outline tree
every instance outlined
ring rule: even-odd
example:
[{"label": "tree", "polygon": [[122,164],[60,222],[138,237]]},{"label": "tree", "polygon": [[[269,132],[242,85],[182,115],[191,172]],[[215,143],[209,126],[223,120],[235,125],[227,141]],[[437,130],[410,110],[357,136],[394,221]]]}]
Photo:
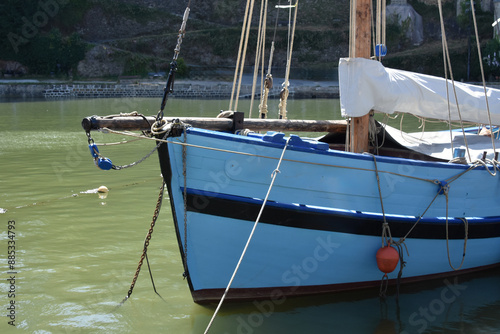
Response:
[{"label": "tree", "polygon": [[70,71],[75,69],[79,61],[85,57],[86,44],[77,33],[73,33],[70,37],[63,37],[61,33],[58,29],[53,29],[48,33],[41,33],[25,46],[19,53],[18,57],[21,63],[25,64],[29,69],[31,73],[44,75],[53,74],[62,75],[60,74],[68,75]]}]

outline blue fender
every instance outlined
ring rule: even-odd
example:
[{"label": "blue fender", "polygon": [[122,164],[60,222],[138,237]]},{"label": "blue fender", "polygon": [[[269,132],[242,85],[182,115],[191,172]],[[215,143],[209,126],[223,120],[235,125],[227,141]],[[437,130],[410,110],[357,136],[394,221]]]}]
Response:
[{"label": "blue fender", "polygon": [[101,169],[104,170],[110,170],[113,166],[112,161],[108,158],[101,158],[103,157],[96,159],[96,166]]}]

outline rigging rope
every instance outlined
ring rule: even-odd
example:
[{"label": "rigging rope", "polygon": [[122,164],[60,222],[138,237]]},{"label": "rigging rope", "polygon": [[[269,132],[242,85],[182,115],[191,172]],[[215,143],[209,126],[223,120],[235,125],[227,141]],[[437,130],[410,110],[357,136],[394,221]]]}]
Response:
[{"label": "rigging rope", "polygon": [[[468,157],[470,162],[471,160],[470,153],[464,128],[461,114],[460,109],[458,98],[456,91],[455,83],[450,59],[449,50],[447,43],[446,34],[444,24],[444,20],[442,10],[442,1],[438,0],[438,6],[440,18],[441,31],[442,35],[443,54],[445,73],[446,74],[446,69],[449,68],[450,78],[452,85],[457,110],[460,122],[465,145],[467,150]],[[447,92],[448,96],[448,80],[447,75],[445,81]],[[450,106],[449,108],[449,114],[451,115]],[[449,105],[449,96],[447,99]],[[451,116],[449,121],[451,122]]]},{"label": "rigging rope", "polygon": [[96,143],[97,146],[113,146],[125,144],[131,143],[137,141],[141,139],[142,138],[135,138],[137,139],[127,140],[129,141],[124,141],[109,143]]},{"label": "rigging rope", "polygon": [[258,215],[248,239],[238,262],[230,280],[218,305],[204,333],[208,333],[216,316],[222,305],[228,292],[241,264],[253,236],[262,214],[275,181],[277,174],[281,172],[279,169],[283,159],[290,137],[289,137],[285,144],[278,163],[276,169],[273,171],[271,176],[272,178],[269,188],[265,197]]},{"label": "rigging rope", "polygon": [[376,0],[376,11],[373,10],[373,2],[370,2],[370,12],[371,34],[372,38],[371,39],[372,49],[375,54],[369,58],[373,59],[377,59],[380,63],[387,52],[386,44],[386,0]]},{"label": "rigging rope", "polygon": [[[184,265],[184,273],[183,275],[185,279],[189,275],[187,263],[188,248],[187,237],[187,230],[188,226],[187,222],[187,214],[188,210],[187,203],[187,145],[183,145],[182,148],[183,177],[183,200],[184,218],[183,216],[184,222],[184,240],[183,253],[184,257],[183,261]],[[187,144],[187,139],[186,132],[187,126],[183,126],[184,144]]]},{"label": "rigging rope", "polygon": [[355,46],[356,42],[356,16],[357,0],[351,0],[350,3],[350,18],[349,23],[350,21],[349,34],[349,58],[355,58],[356,56],[356,50]]},{"label": "rigging rope", "polygon": [[[243,25],[242,31],[240,39],[240,43],[234,77],[229,109],[235,111],[237,110],[244,68],[248,43],[249,38],[255,0],[247,0]],[[233,107],[233,97],[234,99],[234,110]],[[236,88],[236,82],[238,83]],[[236,97],[233,96],[236,94]]]},{"label": "rigging rope", "polygon": [[264,119],[268,118],[267,117],[268,109],[267,101],[268,103],[268,97],[270,89],[272,89],[273,85],[273,80],[270,71],[274,49],[274,40],[271,45],[270,57],[269,62],[268,68],[268,72],[264,81],[262,92],[261,101],[259,105],[259,118]]},{"label": "rigging rope", "polygon": [[[370,4],[370,12],[371,30],[371,36],[376,36],[377,32],[374,30],[378,29],[378,22],[375,22],[374,12],[373,7],[373,1],[371,1]],[[372,45],[372,49],[375,50],[377,41],[375,40],[377,39],[372,38],[371,41]],[[377,0],[377,6],[379,1],[381,0]]]},{"label": "rigging rope", "polygon": [[241,32],[237,58],[235,69],[231,94],[229,108],[228,110],[233,110],[232,106],[236,89],[236,84],[238,80],[238,71],[240,66],[242,50],[243,47],[246,23],[248,19],[248,15],[250,3],[250,0],[247,0],[242,27]]},{"label": "rigging rope", "polygon": [[164,88],[164,93],[159,112],[158,113],[156,119],[157,123],[163,119],[164,113],[163,113],[168,97],[168,93],[172,92],[175,79],[175,74],[177,70],[177,61],[184,35],[185,35],[185,30],[190,10],[190,1],[189,1],[184,13],[182,23],[178,33],[178,37],[176,46],[174,50],[174,55],[172,61],[170,65],[170,69],[167,80],[165,90]]},{"label": "rigging rope", "polygon": [[[127,136],[130,136],[142,139],[151,140],[158,142],[182,145],[215,151],[237,154],[262,158],[277,159],[279,158],[262,155],[231,150],[221,149],[200,145],[178,142],[170,140],[146,137],[137,134],[108,130],[112,133],[115,133]],[[477,160],[470,164],[468,169],[461,174],[476,168],[481,165],[488,171],[490,175],[495,176],[497,168],[500,171],[500,162],[494,160],[486,159],[485,161],[481,160]],[[356,167],[350,167],[339,165],[328,164],[311,162],[288,159],[283,160],[288,161],[316,165],[334,167],[338,168],[353,169],[363,171],[374,171],[371,169]],[[435,183],[435,179],[429,179],[387,171],[380,171],[381,173],[413,179],[434,183]],[[488,163],[492,165],[494,172],[489,171]]]},{"label": "rigging rope", "polygon": [[467,243],[468,239],[468,222],[466,218],[460,218],[464,223],[464,228],[465,232],[463,250],[462,259],[460,264],[458,268],[456,268],[452,265],[450,256],[449,237],[449,231],[448,227],[449,223],[448,216],[448,205],[449,199],[448,194],[449,188],[445,189],[443,189],[443,192],[446,197],[446,241],[447,251],[448,261],[451,268],[455,271],[460,270],[464,262],[466,254]]},{"label": "rigging rope", "polygon": [[[291,32],[291,36],[289,35],[289,45],[287,55],[287,62],[285,75],[285,79],[282,85],[283,88],[280,94],[279,113],[279,119],[287,119],[287,111],[286,109],[289,92],[289,81],[290,71],[294,41],[296,26],[298,8],[298,4],[299,0],[296,0],[294,13],[293,26]],[[289,15],[291,21],[291,6]],[[290,27],[290,20],[289,25]]]},{"label": "rigging rope", "polygon": [[249,119],[251,117],[255,95],[256,85],[260,64],[262,61],[261,88],[263,85],[264,59],[265,49],[266,23],[267,25],[267,7],[268,1],[266,0],[261,2],[261,6],[258,29],[258,38],[256,48],[256,55],[255,59],[253,79],[251,96],[249,112]]},{"label": "rigging rope", "polygon": [[[493,128],[491,118],[491,116],[488,99],[488,95],[486,86],[484,73],[483,62],[480,46],[480,44],[477,25],[475,13],[474,1],[470,0],[471,9],[473,20],[475,32],[476,41],[477,45],[478,53],[479,60],[483,87],[485,100],[488,114],[489,125],[491,131]],[[491,136],[494,153],[496,153],[494,138],[493,133]]]},{"label": "rigging rope", "polygon": [[[279,14],[280,4],[280,0],[278,3],[274,31],[273,39],[271,45],[270,53],[269,57],[267,74],[262,87],[261,88],[262,93],[261,100],[259,107],[259,118],[263,119],[267,119],[268,107],[267,103],[268,99],[268,95],[270,90],[273,86],[273,78],[271,72],[272,65],[273,61],[273,57],[275,49],[274,43],[275,43]],[[264,59],[263,61],[263,69],[264,67]],[[264,73],[262,73],[262,77],[264,77]],[[266,7],[267,5],[267,0],[266,1]]]},{"label": "rigging rope", "polygon": [[[464,140],[464,144],[467,150],[468,161],[472,162],[470,151],[467,139],[465,135],[464,124],[468,122],[463,121],[460,110],[451,63],[449,51],[444,24],[441,0],[438,0],[438,5],[442,39],[443,58],[444,68],[444,74],[446,86],[446,92],[448,104],[448,120],[447,122],[449,127],[451,151],[452,155],[454,150],[451,115],[450,97],[448,81],[448,74],[449,74],[454,97],[460,123],[459,127],[461,128]],[[494,128],[491,121],[491,115],[488,98],[488,93],[485,80],[483,62],[475,12],[474,1],[470,0],[470,7],[476,39],[479,61],[483,87],[486,107],[488,115],[488,123],[490,130]],[[496,146],[493,134],[491,137],[492,147],[495,155],[496,153]],[[379,7],[379,2],[384,0],[377,0],[377,10]],[[351,12],[351,19],[355,19],[355,15]],[[351,36],[351,43],[355,38],[355,36]],[[377,11],[377,21],[379,18],[379,14]],[[350,56],[354,49],[350,50]],[[377,31],[377,42],[379,37]],[[377,30],[379,27],[377,23]],[[383,9],[382,12],[384,14]]]},{"label": "rigging rope", "polygon": [[[397,295],[399,298],[399,292],[400,280],[402,276],[403,269],[406,263],[404,260],[404,256],[403,252],[402,245],[404,245],[408,254],[408,250],[403,240],[396,242],[393,241],[391,232],[390,227],[386,219],[385,211],[383,203],[383,198],[380,183],[379,173],[375,155],[372,155],[374,160],[375,171],[377,182],[378,189],[383,217],[382,244],[382,248],[386,245],[395,245],[398,250],[400,269],[397,279]],[[381,283],[379,294],[381,297],[385,297],[387,291],[388,283],[388,278],[387,273],[384,273]]]},{"label": "rigging rope", "polygon": [[382,0],[382,21],[381,44],[385,45],[386,43],[386,0]]},{"label": "rigging rope", "polygon": [[[466,170],[454,176],[442,181],[436,180],[432,182],[440,187],[438,192],[435,195],[427,207],[408,231],[405,236],[396,241],[393,240],[388,222],[387,223],[383,201],[382,192],[380,184],[379,172],[376,160],[376,156],[368,153],[365,153],[373,156],[376,177],[383,218],[382,231],[382,248],[385,244],[390,245],[395,245],[398,249],[400,261],[400,270],[398,274],[398,296],[399,294],[399,283],[405,263],[403,256],[402,246],[404,245],[409,255],[405,241],[424,216],[439,195],[444,195],[446,203],[445,208],[446,212],[445,217],[446,242],[448,261],[451,268],[456,271],[462,267],[465,259],[468,236],[468,222],[466,218],[460,218],[464,223],[465,233],[462,260],[460,265],[457,269],[452,265],[450,256],[449,241],[449,194],[450,184],[458,179],[469,171],[472,170],[481,163],[477,162]],[[384,282],[385,274],[380,287],[380,295],[384,296],[387,289],[387,282]],[[487,167],[489,173],[494,176]]]},{"label": "rigging rope", "polygon": [[[392,243],[392,237],[389,226],[386,220],[385,209],[384,209],[382,193],[380,184],[380,180],[379,175],[377,163],[375,155],[369,154],[372,155],[374,161],[375,173],[376,176],[378,189],[381,206],[382,213],[383,217],[383,223],[382,242],[382,246],[384,246],[384,241],[387,245]],[[388,236],[389,240],[386,240]]]}]

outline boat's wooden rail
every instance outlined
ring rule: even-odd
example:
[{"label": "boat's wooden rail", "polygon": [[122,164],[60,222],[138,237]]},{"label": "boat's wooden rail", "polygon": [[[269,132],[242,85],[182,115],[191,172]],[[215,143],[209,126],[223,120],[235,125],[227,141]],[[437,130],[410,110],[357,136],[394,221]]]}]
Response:
[{"label": "boat's wooden rail", "polygon": [[[341,132],[345,133],[347,124],[346,120],[289,120],[267,119],[256,119],[239,117],[236,115],[232,118],[213,118],[191,117],[164,117],[165,120],[170,122],[176,119],[195,127],[219,131],[232,131],[240,129],[249,129],[255,131],[307,132]],[[123,130],[132,131],[146,131],[151,129],[151,125],[156,121],[155,117],[151,116],[144,117],[140,116],[93,116],[82,119],[82,127],[88,132],[104,128],[121,131]]]}]

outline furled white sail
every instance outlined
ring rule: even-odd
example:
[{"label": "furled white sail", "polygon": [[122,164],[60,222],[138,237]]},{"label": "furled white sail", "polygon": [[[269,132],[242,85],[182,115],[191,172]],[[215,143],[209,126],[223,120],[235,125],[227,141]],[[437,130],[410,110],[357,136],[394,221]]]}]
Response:
[{"label": "furled white sail", "polygon": [[[341,58],[339,62],[339,76],[341,109],[343,117],[352,117],[363,116],[371,110],[390,114],[396,112],[409,113],[423,117],[455,121],[460,119],[457,106],[455,101],[452,83],[448,79],[448,90],[450,98],[450,114],[448,108],[448,102],[446,86],[446,80],[442,78],[405,71],[386,68],[378,61],[360,58]],[[454,82],[462,120],[476,123],[489,124],[486,99],[483,87],[459,82]],[[500,90],[488,88],[487,94],[492,125],[500,125]]]}]

